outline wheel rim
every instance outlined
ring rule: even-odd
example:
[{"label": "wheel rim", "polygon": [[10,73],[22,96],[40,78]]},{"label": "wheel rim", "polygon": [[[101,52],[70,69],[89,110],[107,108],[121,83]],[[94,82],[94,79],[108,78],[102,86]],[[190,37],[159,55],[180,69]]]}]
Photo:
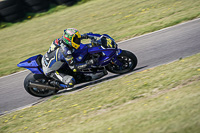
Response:
[{"label": "wheel rim", "polygon": [[111,69],[114,71],[118,71],[129,72],[133,66],[133,60],[130,58],[126,56],[118,56],[117,59],[124,65],[120,66],[117,66],[119,65],[113,64],[111,65]]}]

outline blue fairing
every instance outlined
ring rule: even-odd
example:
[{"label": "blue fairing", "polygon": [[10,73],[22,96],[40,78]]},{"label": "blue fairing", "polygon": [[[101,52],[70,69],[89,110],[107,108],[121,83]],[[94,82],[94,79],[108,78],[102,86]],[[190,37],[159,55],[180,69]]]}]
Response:
[{"label": "blue fairing", "polygon": [[[120,50],[116,47],[117,48],[106,48],[106,49],[101,46],[91,47],[86,46],[88,45],[82,44],[81,44],[79,48],[79,49],[76,50],[73,54],[73,56],[77,62],[84,62],[86,57],[87,57],[88,54],[102,53],[101,52],[105,55],[102,57],[100,57],[98,63],[96,65],[104,66],[108,64],[108,62],[109,64],[112,58],[113,60],[116,55],[116,53],[121,54],[118,52],[116,52]],[[102,37],[103,36],[99,34],[87,33],[88,36],[90,36],[98,38]],[[104,34],[102,35],[108,38],[109,38],[114,41],[114,39],[109,36],[110,35]],[[97,38],[97,41],[101,41],[100,39],[98,40]],[[89,45],[91,45],[90,43]]]},{"label": "blue fairing", "polygon": [[82,44],[81,44],[79,48],[79,49],[76,50],[73,54],[73,56],[77,62],[83,62],[85,60],[86,56],[88,53],[88,47],[86,45]]},{"label": "blue fairing", "polygon": [[18,67],[22,67],[25,68],[29,70],[33,73],[38,74],[43,74],[43,70],[41,68],[38,64],[36,60],[39,56],[42,57],[42,55],[38,55],[31,57],[26,60],[21,62],[18,64],[17,65]]}]

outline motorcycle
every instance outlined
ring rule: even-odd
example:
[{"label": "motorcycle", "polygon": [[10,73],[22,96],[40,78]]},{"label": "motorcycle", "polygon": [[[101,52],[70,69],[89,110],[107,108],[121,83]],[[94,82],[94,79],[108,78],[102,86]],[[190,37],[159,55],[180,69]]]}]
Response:
[{"label": "motorcycle", "polygon": [[[79,63],[84,62],[89,59],[95,59],[96,63],[86,68],[79,71],[80,72],[76,72],[70,71],[71,75],[75,78],[76,84],[78,84],[90,81],[99,79],[108,74],[108,72],[114,73],[117,74],[124,74],[133,71],[137,64],[137,57],[131,52],[124,50],[119,49],[117,44],[113,38],[106,34],[101,35],[99,34],[88,33],[89,38],[91,43],[87,44],[82,44],[81,42],[80,46],[73,54],[75,61]],[[55,80],[49,77],[45,76],[42,69],[42,65],[41,61],[43,56],[40,54],[31,57],[19,63],[19,64],[16,66],[25,68],[31,71],[26,77],[24,81],[24,87],[27,92],[32,95],[38,97],[46,97],[57,93],[59,90],[66,89],[64,84],[58,81],[55,82],[60,83],[58,84],[52,84],[52,81],[55,81]],[[66,66],[66,70],[69,70],[69,68],[67,64]],[[67,72],[70,76],[69,71]]]}]

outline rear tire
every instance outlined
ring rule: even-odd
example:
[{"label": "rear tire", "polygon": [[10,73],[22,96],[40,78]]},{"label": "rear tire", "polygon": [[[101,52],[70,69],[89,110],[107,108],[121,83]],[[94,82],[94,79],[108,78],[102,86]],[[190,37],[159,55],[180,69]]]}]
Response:
[{"label": "rear tire", "polygon": [[47,80],[47,77],[43,75],[39,74],[35,74],[31,73],[29,74],[28,74],[24,81],[24,87],[27,92],[32,95],[38,97],[46,97],[54,94],[58,92],[58,90],[41,90],[37,88],[35,88],[29,87],[29,82],[31,81],[38,82],[42,82],[43,80]]},{"label": "rear tire", "polygon": [[117,74],[123,74],[133,71],[133,70],[137,65],[137,57],[131,52],[124,50],[123,49],[120,55],[118,55],[117,59],[124,64],[122,65],[124,66],[120,67],[119,66],[115,64],[111,64],[110,62],[110,64],[106,66],[106,68],[109,72]]}]

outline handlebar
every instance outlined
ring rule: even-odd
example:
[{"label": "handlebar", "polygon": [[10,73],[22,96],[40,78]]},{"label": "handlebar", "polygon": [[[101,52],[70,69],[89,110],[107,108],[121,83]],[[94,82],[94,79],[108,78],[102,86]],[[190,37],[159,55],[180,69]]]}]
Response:
[{"label": "handlebar", "polygon": [[101,42],[97,41],[97,39],[93,36],[89,36],[87,37],[91,39],[91,42],[92,46],[97,46],[101,45]]},{"label": "handlebar", "polygon": [[109,36],[110,35],[105,34],[101,35],[99,34],[87,33],[88,38],[91,39],[92,48],[94,46],[103,46],[103,48],[105,44],[106,49],[108,47],[112,48],[116,48],[117,46],[117,45],[114,40],[114,39]]}]

